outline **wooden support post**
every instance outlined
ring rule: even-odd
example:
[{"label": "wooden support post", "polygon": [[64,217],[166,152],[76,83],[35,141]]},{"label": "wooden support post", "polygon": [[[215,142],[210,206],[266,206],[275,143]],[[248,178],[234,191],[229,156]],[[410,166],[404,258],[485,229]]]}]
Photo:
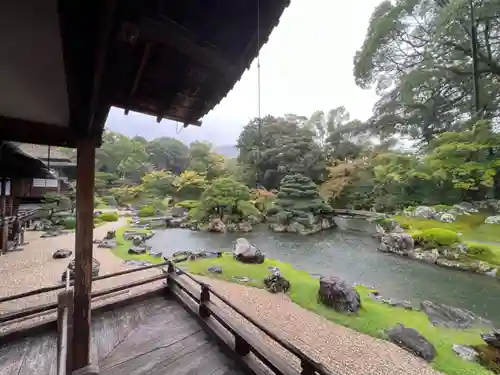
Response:
[{"label": "wooden support post", "polygon": [[58,374],[71,374],[72,370],[71,360],[72,352],[71,348],[73,327],[72,325],[73,307],[73,294],[72,290],[67,290],[58,295],[57,321],[58,339],[57,343],[58,363],[57,361]]},{"label": "wooden support post", "polygon": [[210,301],[210,290],[208,285],[203,283],[202,285],[201,283],[201,291],[199,309],[199,313],[201,317],[205,319],[209,317],[210,317],[210,310],[207,308],[206,303]]},{"label": "wooden support post", "polygon": [[7,217],[5,196],[6,190],[6,182],[5,178],[1,178],[0,181],[0,254],[4,254],[7,252],[8,240],[8,226],[5,219]]},{"label": "wooden support post", "polygon": [[237,335],[235,335],[235,351],[238,355],[243,356],[245,356],[249,354],[250,350],[250,346],[248,342],[244,340],[241,336]]},{"label": "wooden support post", "polygon": [[91,139],[80,139],[77,145],[77,179],[76,202],[76,229],[75,252],[75,271],[74,298],[72,358],[73,371],[89,365],[90,361],[91,296],[93,249],[93,197],[95,170],[95,142]]},{"label": "wooden support post", "polygon": [[301,362],[301,375],[315,375],[316,372],[313,365],[308,361],[303,359]]},{"label": "wooden support post", "polygon": [[175,283],[172,279],[176,274],[175,266],[174,266],[173,262],[169,262],[167,270],[167,278],[166,282],[168,291],[170,292],[172,291],[174,286],[175,286]]}]

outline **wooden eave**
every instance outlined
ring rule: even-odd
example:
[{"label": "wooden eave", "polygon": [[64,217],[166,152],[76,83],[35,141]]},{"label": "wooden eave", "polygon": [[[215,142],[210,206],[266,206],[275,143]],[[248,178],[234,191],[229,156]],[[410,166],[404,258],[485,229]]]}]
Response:
[{"label": "wooden eave", "polygon": [[180,3],[163,0],[128,1],[124,0],[105,0],[71,1],[59,0],[57,8],[69,113],[67,126],[0,115],[0,137],[6,140],[71,147],[75,147],[78,139],[93,138],[98,146],[110,107],[113,106],[154,116],[159,121],[164,118],[195,125],[201,125],[200,119],[226,96],[257,54],[257,48],[265,43],[284,10],[289,4],[289,0],[260,1],[260,32],[257,34],[257,4],[255,0],[228,1],[187,0]]}]

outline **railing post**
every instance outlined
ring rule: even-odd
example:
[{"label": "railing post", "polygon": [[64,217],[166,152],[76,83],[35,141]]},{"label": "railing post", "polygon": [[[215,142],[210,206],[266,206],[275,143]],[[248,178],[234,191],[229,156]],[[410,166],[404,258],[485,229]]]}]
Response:
[{"label": "railing post", "polygon": [[167,289],[170,291],[172,291],[175,284],[171,277],[174,277],[176,273],[176,272],[174,264],[171,262],[168,263],[167,274]]},{"label": "railing post", "polygon": [[206,303],[210,301],[210,290],[208,285],[204,283],[202,284],[201,285],[201,291],[199,309],[199,313],[201,317],[205,319],[209,317],[210,315],[210,310],[207,308]]},{"label": "railing post", "polygon": [[73,312],[73,294],[72,290],[66,290],[58,294],[57,321],[57,329],[58,333],[57,342],[57,374],[62,375],[71,374],[72,369],[71,364],[72,352],[71,347],[73,328],[72,320]]},{"label": "railing post", "polygon": [[304,359],[302,359],[301,362],[301,375],[313,375],[315,374],[315,370],[313,365],[308,361]]},{"label": "railing post", "polygon": [[244,356],[248,355],[250,351],[250,347],[249,343],[244,340],[241,336],[237,335],[235,335],[235,349],[236,353],[240,356]]}]

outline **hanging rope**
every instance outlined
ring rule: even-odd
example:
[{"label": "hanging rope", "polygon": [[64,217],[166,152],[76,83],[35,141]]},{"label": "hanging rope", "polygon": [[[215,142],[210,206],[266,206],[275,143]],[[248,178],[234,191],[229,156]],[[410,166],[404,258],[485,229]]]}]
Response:
[{"label": "hanging rope", "polygon": [[[257,157],[257,161],[256,165],[258,166],[260,162],[261,158],[261,153],[262,137],[261,130],[262,126],[261,109],[261,81],[260,50],[261,46],[260,37],[260,0],[256,0],[257,20],[257,30],[256,34],[257,38],[256,43],[257,74],[257,99],[258,121],[258,140]],[[257,168],[256,183],[256,188],[259,188],[261,181],[261,173]]]}]

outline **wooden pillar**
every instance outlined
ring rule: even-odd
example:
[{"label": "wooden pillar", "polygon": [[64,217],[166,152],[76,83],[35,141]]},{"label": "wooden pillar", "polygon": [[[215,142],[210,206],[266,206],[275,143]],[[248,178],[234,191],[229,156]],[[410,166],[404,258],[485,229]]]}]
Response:
[{"label": "wooden pillar", "polygon": [[0,253],[3,254],[7,252],[8,240],[8,225],[4,225],[6,224],[5,220],[7,216],[6,209],[6,199],[5,195],[6,191],[6,182],[5,178],[1,178],[0,181]]},{"label": "wooden pillar", "polygon": [[93,217],[95,153],[95,141],[88,139],[83,139],[77,142],[77,178],[76,201],[76,229],[75,252],[75,273],[74,296],[73,329],[73,371],[89,365],[90,361],[91,294],[93,249]]}]

